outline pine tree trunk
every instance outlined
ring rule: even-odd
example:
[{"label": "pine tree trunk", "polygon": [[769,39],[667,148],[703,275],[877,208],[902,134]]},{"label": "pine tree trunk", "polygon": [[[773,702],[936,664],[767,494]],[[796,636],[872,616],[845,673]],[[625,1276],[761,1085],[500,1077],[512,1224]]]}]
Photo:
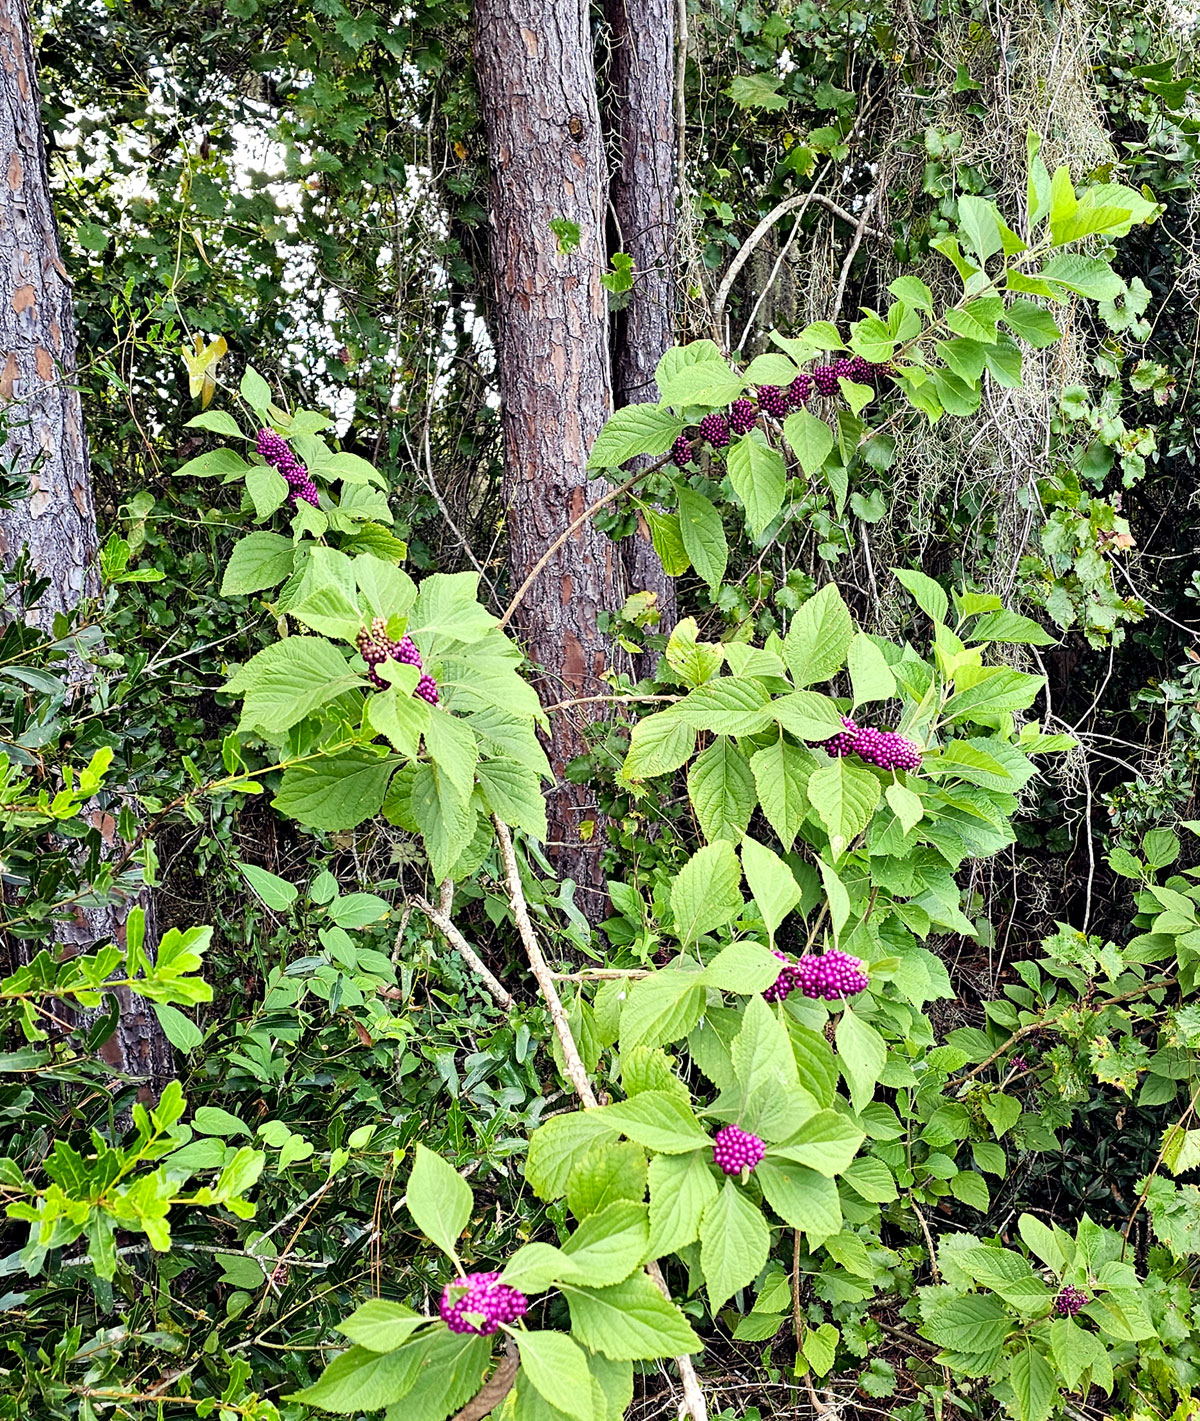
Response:
[{"label": "pine tree trunk", "polygon": [[[25,0],[0,0],[0,403],[0,437],[4,438],[3,459],[14,464],[28,479],[28,496],[0,513],[0,569],[7,570],[26,549],[29,575],[51,580],[35,607],[26,608],[23,587],[9,586],[2,615],[20,617],[49,632],[55,613],[73,611],[82,599],[98,595],[98,537],[81,403],[75,387],[76,354],[70,281],[62,261],[49,184],[31,30]],[[140,997],[122,992],[120,1022],[100,1053],[117,1070],[161,1084],[173,1073],[173,1054],[149,1005]],[[59,939],[67,951],[85,952],[107,939],[123,940],[127,904],[81,911],[60,930]],[[86,815],[111,847],[115,827],[110,817],[95,809]],[[81,689],[89,677],[89,667],[72,661],[67,670]]]},{"label": "pine tree trunk", "polygon": [[[614,406],[657,401],[654,371],[663,353],[674,343],[676,134],[674,120],[674,0],[605,0],[605,13],[610,29],[611,55],[605,116],[613,151],[614,169],[609,193],[615,220],[614,243],[633,260],[634,282],[625,305],[614,317],[612,342]],[[677,619],[674,580],[665,573],[651,541],[648,527],[641,525],[638,534],[624,542],[622,552],[629,590],[654,592],[660,613],[660,630],[669,632]]]},{"label": "pine tree trunk", "polygon": [[[510,576],[516,590],[556,538],[606,487],[586,476],[587,453],[610,409],[606,296],[600,280],[606,261],[603,240],[604,183],[600,124],[586,5],[540,0],[477,0],[475,60],[490,166],[490,244],[503,431]],[[555,555],[526,595],[515,619],[516,631],[536,667],[543,704],[603,694],[611,647],[597,625],[601,610],[619,609],[623,600],[623,572],[616,547],[588,521]],[[559,872],[576,880],[580,906],[593,922],[605,912],[597,807],[590,793],[564,779],[565,765],[587,747],[582,729],[606,707],[584,706],[554,714],[550,757],[558,783],[549,798],[549,853]]]}]

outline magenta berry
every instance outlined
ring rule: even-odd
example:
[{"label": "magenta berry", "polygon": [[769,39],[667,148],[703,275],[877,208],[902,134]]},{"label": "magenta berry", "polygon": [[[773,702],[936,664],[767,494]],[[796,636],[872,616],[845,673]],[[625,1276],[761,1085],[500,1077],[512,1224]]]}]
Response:
[{"label": "magenta berry", "polygon": [[787,413],[790,407],[790,401],[788,395],[778,387],[768,385],[758,387],[758,402],[761,409],[767,414],[781,420]]},{"label": "magenta berry", "polygon": [[832,951],[819,955],[804,955],[794,966],[795,985],[807,998],[834,1001],[846,996],[854,995],[867,989],[869,982],[862,960],[840,951]]},{"label": "magenta berry", "polygon": [[730,424],[721,414],[714,413],[706,416],[700,421],[699,430],[700,436],[710,444],[714,449],[728,446],[730,439]]},{"label": "magenta berry", "polygon": [[726,1175],[736,1175],[753,1169],[765,1156],[765,1144],[760,1138],[732,1124],[721,1129],[714,1138],[713,1161]]},{"label": "magenta berry", "polygon": [[[385,619],[376,616],[369,629],[361,629],[357,637],[358,648],[367,665],[370,679],[380,689],[386,688],[389,682],[378,674],[376,666],[388,659],[423,670],[423,662],[418,649],[407,633],[397,642],[388,637]],[[427,673],[421,676],[413,692],[432,705],[438,705],[437,682]]]},{"label": "magenta berry", "polygon": [[856,747],[856,741],[862,732],[855,722],[846,716],[841,716],[842,723],[845,728],[843,732],[822,743],[823,748],[831,755],[837,757],[842,757],[853,753]]},{"label": "magenta berry", "polygon": [[858,383],[867,383],[873,378],[875,367],[862,357],[856,355],[850,361],[845,377]]},{"label": "magenta berry", "polygon": [[1067,1317],[1074,1317],[1090,1302],[1090,1298],[1080,1290],[1072,1286],[1067,1286],[1061,1290],[1055,1299],[1055,1309],[1061,1315]]},{"label": "magenta berry", "polygon": [[258,433],[256,444],[257,451],[264,460],[276,468],[284,478],[288,486],[288,496],[294,506],[301,499],[316,507],[318,503],[318,492],[305,467],[296,457],[284,439],[272,430],[263,427]]},{"label": "magenta berry", "polygon": [[794,379],[788,389],[787,394],[790,407],[794,409],[800,409],[807,405],[812,392],[813,381],[809,374],[801,374]]},{"label": "magenta berry", "polygon": [[[439,1310],[450,1331],[460,1334],[492,1335],[500,1325],[512,1323],[526,1314],[528,1306],[527,1298],[519,1291],[500,1282],[500,1272],[468,1274],[444,1287]],[[482,1319],[478,1323],[468,1318]]]},{"label": "magenta berry", "polygon": [[852,359],[842,357],[834,360],[830,367],[835,379],[845,378],[849,379],[853,377],[852,373],[855,367]]},{"label": "magenta berry", "polygon": [[729,407],[728,420],[732,433],[740,435],[747,433],[754,427],[758,416],[758,410],[753,400],[746,398],[740,398]]},{"label": "magenta berry", "polygon": [[765,1000],[772,1003],[786,1000],[789,994],[799,986],[795,968],[785,953],[773,949],[773,955],[785,964],[774,982],[762,994]]},{"label": "magenta berry", "polygon": [[678,468],[684,468],[692,462],[693,454],[692,442],[686,434],[681,433],[674,442],[671,453],[672,460]]},{"label": "magenta berry", "polygon": [[914,770],[921,766],[921,754],[919,748],[912,742],[894,732],[866,728],[859,730],[853,739],[851,750],[867,763],[886,770]]},{"label": "magenta berry", "polygon": [[822,397],[831,397],[839,392],[838,377],[832,365],[819,365],[812,370],[812,383],[818,395]]}]

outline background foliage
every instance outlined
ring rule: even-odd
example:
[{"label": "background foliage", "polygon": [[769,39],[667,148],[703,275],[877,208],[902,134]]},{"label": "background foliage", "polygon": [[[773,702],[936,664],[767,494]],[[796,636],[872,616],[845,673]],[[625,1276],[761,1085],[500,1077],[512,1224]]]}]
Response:
[{"label": "background foliage", "polygon": [[[594,935],[542,858],[536,701],[522,698],[519,653],[494,625],[505,605],[494,368],[487,328],[485,181],[465,6],[413,5],[399,19],[356,3],[108,6],[67,0],[37,17],[53,181],[77,294],[82,388],[105,534],[104,595],[52,639],[11,626],[0,643],[6,1024],[2,1415],[58,1417],[359,1414],[445,1417],[476,1390],[489,1349],[436,1358],[447,1392],[334,1389],[449,1336],[418,1325],[456,1272],[515,1269],[573,1398],[519,1380],[504,1405],[520,1417],[673,1413],[677,1355],[692,1348],[713,1410],[736,1418],[796,1413],[1189,1416],[1200,1379],[1192,1270],[1200,1248],[1196,841],[1196,305],[1194,19],[1131,7],[690,4],[677,356],[662,372],[661,409],[602,435],[597,470],[652,453],[743,392],[828,359],[821,322],[878,365],[922,351],[944,374],[937,401],[882,378],[718,452],[700,440],[686,470],[663,462],[636,490],[676,574],[683,620],[670,638],[637,605],[612,609],[612,630],[656,668],[603,723],[577,773],[604,808],[613,917]],[[1029,240],[1028,133],[1093,210],[1128,192],[1123,211],[1059,243],[1093,262],[1079,284],[1013,293],[1051,312],[944,354],[921,332],[973,298],[947,239],[992,275],[1009,256],[984,204]],[[95,1055],[111,1024],[111,973],[141,978],[177,1053],[178,1079],[149,1107]],[[58,961],[54,915],[151,883],[161,945],[151,968],[137,936],[89,961]],[[607,1104],[577,1113],[566,1058],[528,967],[494,814],[515,829],[520,888],[551,966],[573,978],[559,986],[583,1064]],[[441,684],[437,712],[396,693],[387,724],[354,647],[368,612],[413,635]],[[779,963],[828,941],[870,964],[871,989],[851,1003],[762,1002]],[[291,438],[319,481],[327,526],[299,525],[242,435],[267,422]],[[921,772],[894,775],[813,749],[860,707],[921,745]],[[745,1179],[714,1174],[700,1145],[734,1117],[783,1153]],[[279,653],[281,615],[329,651],[306,691],[254,681]],[[470,1181],[465,1211],[438,1225],[414,1175],[432,1155]],[[722,278],[761,216],[809,189],[831,202],[794,206],[750,255],[713,318]],[[449,915],[514,1000],[494,997],[429,914]],[[86,805],[120,817],[130,855],[106,862]],[[97,663],[87,697],[69,701],[62,668],[78,649]],[[349,760],[378,796],[329,810]],[[639,1265],[660,1257],[677,1307],[652,1297]],[[1065,1286],[1088,1298],[1074,1318],[1054,1309]],[[434,1201],[467,1188],[432,1175]],[[622,1345],[639,1306],[655,1316]]]}]

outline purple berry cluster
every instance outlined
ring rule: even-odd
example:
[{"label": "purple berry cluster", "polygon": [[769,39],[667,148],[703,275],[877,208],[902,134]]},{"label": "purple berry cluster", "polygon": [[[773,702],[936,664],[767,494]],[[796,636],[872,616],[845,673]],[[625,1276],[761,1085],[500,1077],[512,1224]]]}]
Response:
[{"label": "purple berry cluster", "polygon": [[[812,372],[798,375],[786,389],[769,385],[758,386],[757,400],[744,396],[733,402],[726,414],[712,413],[699,422],[699,436],[714,449],[725,449],[734,435],[744,435],[754,428],[760,413],[781,421],[792,410],[806,407],[813,393],[826,398],[839,394],[839,377],[862,383],[874,383],[880,376],[893,373],[891,364],[876,364],[855,356],[836,360],[832,364],[815,366]],[[693,461],[693,442],[686,434],[679,434],[672,447],[671,459],[678,468],[685,468]]]},{"label": "purple berry cluster", "polygon": [[765,1144],[760,1138],[732,1124],[721,1129],[714,1138],[713,1155],[714,1163],[727,1175],[736,1175],[752,1170],[765,1156]]},{"label": "purple berry cluster", "polygon": [[1060,1291],[1055,1300],[1056,1311],[1061,1315],[1067,1317],[1074,1317],[1090,1302],[1090,1298],[1080,1290],[1072,1286],[1067,1286]]},{"label": "purple berry cluster", "polygon": [[843,715],[842,722],[845,729],[825,742],[823,746],[829,754],[839,758],[853,753],[865,762],[886,770],[917,770],[921,763],[921,754],[918,746],[896,732],[860,727],[852,720]]},{"label": "purple berry cluster", "polygon": [[753,400],[743,397],[735,401],[729,408],[728,418],[731,431],[735,434],[741,435],[749,432],[757,422],[758,410]]},{"label": "purple berry cluster", "polygon": [[804,955],[794,965],[781,951],[774,954],[785,964],[777,979],[762,995],[769,1002],[783,1001],[794,991],[800,991],[806,998],[833,1001],[865,991],[870,983],[862,960],[840,951],[833,951],[818,955]]},{"label": "purple berry cluster", "polygon": [[702,419],[699,426],[700,437],[709,443],[714,449],[727,447],[730,442],[730,422],[722,415],[713,412]]},{"label": "purple berry cluster", "polygon": [[[386,688],[389,683],[377,673],[376,666],[389,659],[421,669],[423,664],[419,651],[407,633],[398,642],[388,637],[384,618],[376,617],[372,622],[370,629],[362,628],[357,637],[358,648],[368,666],[370,680],[380,688]],[[436,707],[439,699],[436,680],[425,672],[419,680],[413,693]]]},{"label": "purple berry cluster", "polygon": [[296,457],[285,440],[271,429],[263,428],[258,431],[256,446],[258,454],[281,473],[288,486],[288,497],[294,506],[301,499],[316,507],[318,503],[318,492],[305,467]]},{"label": "purple berry cluster", "polygon": [[[444,1287],[439,1310],[450,1331],[460,1334],[492,1335],[500,1325],[514,1322],[525,1315],[529,1306],[521,1291],[499,1282],[501,1274],[497,1272],[468,1274]],[[478,1325],[468,1320],[469,1315],[483,1318]]]}]

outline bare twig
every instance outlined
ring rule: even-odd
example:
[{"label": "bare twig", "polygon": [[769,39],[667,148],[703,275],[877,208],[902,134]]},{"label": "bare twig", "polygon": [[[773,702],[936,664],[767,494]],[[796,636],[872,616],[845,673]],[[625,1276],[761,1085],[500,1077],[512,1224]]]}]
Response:
[{"label": "bare twig", "polygon": [[[511,835],[508,827],[495,815],[494,821],[511,904],[518,931],[530,962],[530,966],[548,1007],[562,1053],[567,1077],[578,1094],[585,1110],[597,1108],[599,1103],[589,1079],[555,985],[554,976],[549,970],[532,925]],[[707,1406],[697,1375],[689,1355],[675,1357],[683,1391],[681,1414],[685,1413],[694,1421],[707,1421]],[[670,1292],[657,1261],[646,1263],[647,1273],[665,1298],[670,1300]]]},{"label": "bare twig", "polygon": [[[867,227],[867,220],[878,199],[878,192],[872,192],[865,201],[862,213],[856,224],[856,231],[842,266],[830,317],[831,322],[836,323],[839,317],[852,265]],[[872,230],[872,235],[881,235]]]},{"label": "bare twig", "polygon": [[475,974],[484,984],[498,1005],[506,1011],[513,1006],[514,998],[480,958],[450,918],[448,897],[452,902],[453,884],[449,879],[442,886],[441,907],[436,907],[420,895],[414,896],[413,901],[416,906],[437,928]]},{"label": "bare twig", "polygon": [[673,695],[647,695],[627,694],[625,695],[599,695],[571,698],[542,708],[547,714],[581,705],[594,703],[627,704],[658,702],[678,702],[684,697]]}]

